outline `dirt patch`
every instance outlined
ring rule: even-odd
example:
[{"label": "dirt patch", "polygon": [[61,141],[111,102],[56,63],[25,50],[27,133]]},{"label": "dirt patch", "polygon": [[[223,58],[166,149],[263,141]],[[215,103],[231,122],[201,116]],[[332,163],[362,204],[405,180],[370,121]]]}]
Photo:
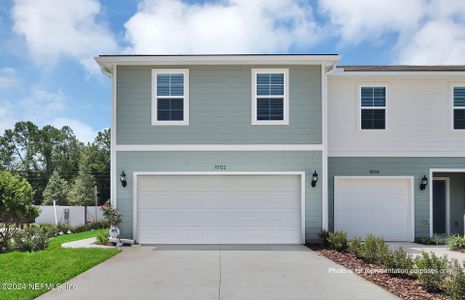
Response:
[{"label": "dirt patch", "polygon": [[375,270],[383,270],[383,266],[374,264],[367,263],[350,253],[343,253],[326,249],[320,245],[307,245],[313,250],[318,252],[322,255],[343,266],[347,269],[387,290],[403,299],[410,300],[450,300],[450,298],[443,295],[429,293],[423,288],[418,280],[410,277],[395,277],[383,272],[378,272]]}]

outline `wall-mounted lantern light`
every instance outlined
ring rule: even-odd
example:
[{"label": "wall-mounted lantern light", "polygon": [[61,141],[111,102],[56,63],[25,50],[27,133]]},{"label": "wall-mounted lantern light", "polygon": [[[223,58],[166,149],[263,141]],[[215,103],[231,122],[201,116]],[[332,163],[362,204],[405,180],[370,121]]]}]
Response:
[{"label": "wall-mounted lantern light", "polygon": [[122,186],[124,189],[127,185],[126,175],[124,170],[123,170],[120,175],[120,181],[122,185]]},{"label": "wall-mounted lantern light", "polygon": [[317,170],[315,170],[312,176],[311,186],[314,188],[315,188],[318,180],[318,173],[315,171]]},{"label": "wall-mounted lantern light", "polygon": [[425,190],[425,189],[428,184],[428,177],[427,179],[426,175],[424,175],[421,180],[420,186],[420,190],[423,190],[421,191]]}]

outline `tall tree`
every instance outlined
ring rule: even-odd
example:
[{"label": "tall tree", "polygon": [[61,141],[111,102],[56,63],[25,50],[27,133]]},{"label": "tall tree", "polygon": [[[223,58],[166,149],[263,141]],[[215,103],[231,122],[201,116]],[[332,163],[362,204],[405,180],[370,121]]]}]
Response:
[{"label": "tall tree", "polygon": [[50,177],[47,185],[44,191],[43,196],[44,200],[43,205],[53,205],[54,200],[57,205],[68,205],[68,201],[67,197],[68,191],[68,183],[65,179],[61,178],[57,171],[55,170]]},{"label": "tall tree", "polygon": [[90,171],[89,164],[89,160],[87,154],[83,153],[79,162],[79,171],[77,176],[74,181],[68,194],[68,200],[71,205],[77,205],[86,206],[95,204],[94,187],[94,178]]},{"label": "tall tree", "polygon": [[110,160],[111,134],[110,129],[106,129],[98,133],[94,141],[90,144],[88,146],[89,167],[95,179],[98,192],[98,197],[99,205],[104,204],[110,197]]}]

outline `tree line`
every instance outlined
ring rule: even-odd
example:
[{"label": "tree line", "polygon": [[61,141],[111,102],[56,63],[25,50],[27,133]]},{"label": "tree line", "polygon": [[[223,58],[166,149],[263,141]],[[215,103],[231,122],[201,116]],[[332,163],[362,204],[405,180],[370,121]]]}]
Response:
[{"label": "tree line", "polygon": [[67,126],[56,128],[50,125],[40,128],[32,122],[17,122],[13,129],[7,129],[0,137],[0,168],[19,175],[26,179],[34,190],[34,204],[51,205],[55,200],[60,205],[95,205],[94,186],[96,186],[99,206],[104,203],[110,198],[110,152],[111,138],[110,129],[106,129],[98,133],[93,142],[85,144],[77,139],[72,129]]}]

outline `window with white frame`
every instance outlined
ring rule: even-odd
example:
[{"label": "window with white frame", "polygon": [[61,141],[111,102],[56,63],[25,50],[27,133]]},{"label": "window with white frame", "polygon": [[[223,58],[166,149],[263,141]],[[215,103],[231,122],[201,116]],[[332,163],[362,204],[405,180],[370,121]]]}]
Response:
[{"label": "window with white frame", "polygon": [[252,125],[289,125],[289,115],[288,78],[288,69],[252,69]]},{"label": "window with white frame", "polygon": [[362,130],[382,130],[386,129],[386,87],[382,86],[362,86],[360,96],[360,105],[361,109],[360,114],[360,124]]},{"label": "window with white frame", "polygon": [[465,86],[457,86],[453,87],[453,126],[454,130],[465,130]]},{"label": "window with white frame", "polygon": [[189,74],[187,69],[154,69],[152,72],[152,125],[189,125],[189,97],[188,92]]}]

